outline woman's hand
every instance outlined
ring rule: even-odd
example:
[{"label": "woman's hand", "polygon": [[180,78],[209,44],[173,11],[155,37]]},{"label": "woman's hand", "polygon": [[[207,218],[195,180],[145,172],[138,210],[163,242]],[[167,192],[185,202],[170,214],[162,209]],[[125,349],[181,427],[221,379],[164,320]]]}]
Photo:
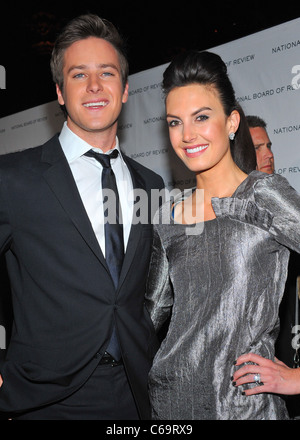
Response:
[{"label": "woman's hand", "polygon": [[3,383],[2,377],[0,374],[0,387],[1,387]]},{"label": "woman's hand", "polygon": [[252,362],[257,365],[244,365],[233,374],[233,386],[239,386],[245,384],[258,382],[257,381],[256,375],[259,374],[261,383],[254,387],[243,391],[245,395],[249,396],[255,394],[266,392],[287,395],[291,395],[300,394],[300,368],[290,368],[282,362],[275,358],[274,362],[270,360],[253,353],[241,355],[236,361],[235,365],[238,366],[247,362]]}]

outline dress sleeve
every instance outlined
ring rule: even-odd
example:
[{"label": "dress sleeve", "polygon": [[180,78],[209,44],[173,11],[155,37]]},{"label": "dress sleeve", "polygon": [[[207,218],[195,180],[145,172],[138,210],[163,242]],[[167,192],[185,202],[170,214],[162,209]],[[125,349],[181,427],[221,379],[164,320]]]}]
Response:
[{"label": "dress sleeve", "polygon": [[165,249],[156,226],[154,224],[154,232],[152,253],[148,278],[146,293],[146,306],[149,312],[156,331],[158,332],[159,330],[170,315],[173,303],[173,293],[171,283],[169,277],[169,265]]},{"label": "dress sleeve", "polygon": [[269,175],[268,177],[257,182],[254,189],[254,195],[255,203],[261,208],[269,212],[271,220],[270,224],[269,231],[279,243],[299,253],[300,253],[300,195],[288,182],[284,177],[277,175]]}]

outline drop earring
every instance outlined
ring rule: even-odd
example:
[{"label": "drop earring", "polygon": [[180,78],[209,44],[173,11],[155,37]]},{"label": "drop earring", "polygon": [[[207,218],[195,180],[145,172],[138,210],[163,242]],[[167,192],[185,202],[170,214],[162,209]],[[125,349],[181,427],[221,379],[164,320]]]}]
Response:
[{"label": "drop earring", "polygon": [[235,133],[233,132],[232,131],[229,135],[229,139],[232,141],[233,141],[235,137]]}]

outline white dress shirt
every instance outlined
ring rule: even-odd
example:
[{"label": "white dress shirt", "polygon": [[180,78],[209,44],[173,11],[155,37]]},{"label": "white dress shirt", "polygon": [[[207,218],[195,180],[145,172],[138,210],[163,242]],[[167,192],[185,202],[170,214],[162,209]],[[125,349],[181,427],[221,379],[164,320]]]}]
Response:
[{"label": "white dress shirt", "polygon": [[[98,161],[91,157],[84,156],[85,153],[91,149],[99,152],[99,149],[93,147],[83,140],[70,130],[65,122],[59,138],[62,148],[70,167],[88,216],[104,256],[105,256],[104,216],[103,211],[102,188],[101,180],[102,172],[102,166]],[[116,138],[116,144],[115,149],[118,149],[120,153],[116,159],[111,159],[111,166],[115,175],[117,184],[122,212],[123,224],[124,248],[126,249],[131,226],[133,211],[133,202],[127,194],[132,194],[133,187],[131,176],[127,166],[122,157],[120,151],[118,138]],[[111,149],[107,153],[111,153]]]}]

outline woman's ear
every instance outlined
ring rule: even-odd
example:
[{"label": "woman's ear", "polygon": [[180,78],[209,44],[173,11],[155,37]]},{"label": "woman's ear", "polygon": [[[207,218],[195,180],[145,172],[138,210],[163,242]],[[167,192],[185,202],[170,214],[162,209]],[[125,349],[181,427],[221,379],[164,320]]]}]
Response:
[{"label": "woman's ear", "polygon": [[237,110],[233,110],[228,118],[228,135],[231,133],[236,133],[236,132],[238,129],[240,121],[240,115],[238,111]]}]

